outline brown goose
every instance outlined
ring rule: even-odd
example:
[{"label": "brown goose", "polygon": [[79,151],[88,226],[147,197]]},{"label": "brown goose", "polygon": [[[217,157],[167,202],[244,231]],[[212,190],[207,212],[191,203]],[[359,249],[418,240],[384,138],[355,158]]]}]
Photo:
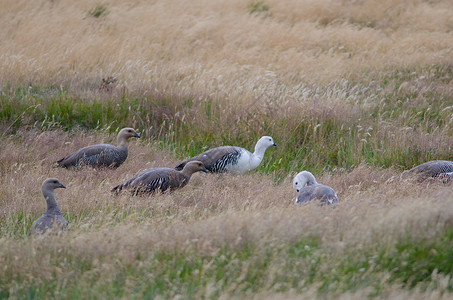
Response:
[{"label": "brown goose", "polygon": [[337,195],[334,190],[330,187],[322,184],[318,184],[315,178],[311,172],[303,171],[298,173],[293,180],[293,188],[298,192],[295,201],[295,203],[301,204],[310,201],[314,199],[320,200],[321,204],[328,204],[337,203],[338,199]]},{"label": "brown goose", "polygon": [[404,179],[411,177],[416,177],[419,181],[423,181],[429,178],[436,178],[440,177],[449,178],[449,179],[453,178],[453,161],[439,160],[429,161],[419,165],[409,170],[404,171],[401,175],[401,178]]},{"label": "brown goose", "polygon": [[168,188],[170,191],[184,187],[189,181],[192,174],[199,171],[206,172],[207,171],[203,163],[199,161],[192,161],[185,165],[182,171],[169,168],[154,168],[142,171],[132,178],[113,188],[111,192],[117,194],[124,189],[130,190],[134,195],[141,194],[151,194],[159,190],[164,193]]},{"label": "brown goose", "polygon": [[129,138],[134,137],[141,138],[133,128],[124,128],[118,133],[117,140],[118,146],[107,144],[98,144],[84,147],[65,157],[57,161],[57,167],[71,168],[75,167],[86,166],[86,165],[94,167],[110,167],[115,168],[121,165],[126,160],[128,153],[127,143]]},{"label": "brown goose", "polygon": [[43,183],[41,189],[43,195],[46,201],[47,206],[46,210],[42,216],[33,222],[31,230],[31,234],[40,234],[44,233],[48,230],[54,228],[52,229],[63,230],[67,226],[68,222],[62,215],[56,202],[54,193],[54,189],[59,188],[65,188],[65,186],[59,182],[57,178],[47,178]]},{"label": "brown goose", "polygon": [[176,170],[181,170],[189,161],[199,161],[203,162],[209,172],[216,173],[228,172],[235,174],[244,174],[258,167],[262,161],[267,148],[271,146],[276,146],[271,136],[262,136],[256,144],[254,154],[243,148],[235,146],[224,146],[213,148],[194,157],[185,160],[175,167]]}]

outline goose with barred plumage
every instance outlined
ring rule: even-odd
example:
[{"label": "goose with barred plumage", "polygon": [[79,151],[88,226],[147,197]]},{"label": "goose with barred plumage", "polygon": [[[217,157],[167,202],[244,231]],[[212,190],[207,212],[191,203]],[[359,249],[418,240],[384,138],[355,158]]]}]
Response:
[{"label": "goose with barred plumage", "polygon": [[62,215],[60,211],[57,203],[55,199],[54,189],[59,188],[67,188],[62,184],[55,178],[49,178],[44,181],[42,185],[41,190],[43,196],[46,201],[47,206],[46,210],[42,216],[33,222],[31,230],[31,234],[41,234],[45,233],[49,229],[63,230],[67,226],[68,222]]},{"label": "goose with barred plumage", "polygon": [[181,170],[189,161],[199,161],[203,162],[207,170],[212,173],[221,173],[226,172],[236,174],[244,174],[258,167],[262,161],[267,148],[271,146],[276,146],[272,137],[268,136],[263,136],[258,141],[255,146],[254,154],[243,148],[235,146],[224,146],[213,148],[194,157],[187,159],[180,163],[174,168],[177,170]]},{"label": "goose with barred plumage", "polygon": [[417,178],[418,181],[423,181],[429,178],[441,178],[453,179],[453,161],[441,160],[435,160],[433,161],[429,161],[419,165],[409,170],[404,171],[401,175],[401,179],[406,179],[412,177]]},{"label": "goose with barred plumage", "polygon": [[337,203],[338,199],[337,195],[334,190],[330,187],[322,184],[318,184],[314,176],[311,172],[306,171],[302,171],[295,176],[293,180],[293,188],[298,192],[296,198],[294,202],[300,204],[305,203],[315,199],[320,200],[321,205],[326,204],[330,204]]},{"label": "goose with barred plumage", "polygon": [[128,155],[128,148],[127,146],[129,138],[134,137],[141,138],[133,128],[124,128],[118,133],[117,140],[117,146],[109,144],[98,144],[84,147],[65,157],[57,161],[55,168],[56,167],[71,168],[84,166],[99,167],[107,167],[116,168],[122,164],[126,159]]},{"label": "goose with barred plumage", "polygon": [[203,163],[199,161],[191,161],[185,165],[182,171],[180,171],[170,168],[153,168],[140,172],[132,178],[117,186],[112,189],[111,192],[117,194],[123,190],[130,190],[133,195],[152,194],[157,191],[165,192],[168,188],[170,191],[181,188],[188,184],[188,183],[193,173],[201,171],[206,173],[207,171]]}]

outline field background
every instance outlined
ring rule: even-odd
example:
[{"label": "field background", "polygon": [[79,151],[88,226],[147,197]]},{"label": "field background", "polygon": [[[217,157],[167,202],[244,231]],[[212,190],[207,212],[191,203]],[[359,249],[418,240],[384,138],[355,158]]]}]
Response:
[{"label": "field background", "polygon": [[[401,171],[431,159],[453,159],[453,2],[449,0],[281,1],[58,1],[4,1],[0,14],[0,298],[273,298],[333,298],[337,299],[390,298],[435,299],[453,297],[453,196],[451,183],[431,181],[420,184],[398,180]],[[110,196],[110,188],[148,167],[173,166],[180,160],[219,145],[238,145],[251,150],[261,135],[271,135],[279,146],[268,150],[259,169],[243,176],[195,174],[187,187],[174,193],[150,197]],[[83,170],[76,172],[51,168],[53,162],[84,145],[103,142],[115,143],[117,130],[126,126],[135,127],[144,138],[130,141],[128,160],[116,170]],[[56,176],[68,189],[55,191],[60,208],[71,225],[62,236],[28,237],[31,224],[45,208],[40,189],[43,179]],[[294,207],[291,181],[295,173],[305,169],[315,174],[319,182],[333,186],[341,201],[335,208],[318,207],[315,203]]]}]

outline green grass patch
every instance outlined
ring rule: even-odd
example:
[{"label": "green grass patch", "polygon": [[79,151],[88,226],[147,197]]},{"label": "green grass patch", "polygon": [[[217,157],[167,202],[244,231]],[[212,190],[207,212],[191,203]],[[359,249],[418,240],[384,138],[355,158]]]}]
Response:
[{"label": "green grass patch", "polygon": [[[453,267],[453,250],[452,243],[453,231],[451,228],[444,233],[426,240],[417,241],[410,237],[405,238],[393,245],[375,245],[365,249],[352,249],[341,254],[332,253],[328,248],[322,248],[316,238],[303,238],[292,243],[256,245],[249,243],[240,248],[224,247],[211,256],[194,251],[188,252],[175,250],[154,252],[150,249],[146,251],[137,251],[134,258],[129,262],[123,262],[112,257],[102,255],[95,257],[89,255],[75,256],[69,251],[50,251],[50,264],[58,269],[60,273],[52,272],[48,278],[28,280],[18,275],[5,273],[0,276],[0,290],[3,296],[12,296],[5,287],[13,285],[14,295],[21,298],[65,295],[70,297],[76,294],[84,297],[98,295],[113,297],[173,297],[184,294],[187,299],[197,298],[209,292],[212,298],[227,294],[239,296],[267,291],[284,292],[291,290],[300,293],[314,284],[319,287],[319,293],[334,293],[353,292],[365,287],[373,287],[377,295],[383,286],[390,284],[401,284],[408,289],[416,287],[427,289],[432,286],[433,274],[439,274],[447,277],[452,275]],[[100,272],[100,263],[115,266],[115,272]],[[449,278],[447,290],[452,291],[453,283]],[[390,273],[390,277],[382,276]]]},{"label": "green grass patch", "polygon": [[[363,163],[376,167],[400,166],[402,170],[431,159],[453,159],[453,155],[448,149],[448,139],[453,138],[453,132],[449,125],[453,96],[436,93],[434,89],[418,93],[410,92],[418,85],[430,85],[422,79],[416,78],[411,73],[407,72],[382,79],[386,84],[380,90],[383,99],[378,103],[364,106],[360,113],[348,118],[333,114],[304,114],[291,110],[285,112],[276,107],[264,110],[259,108],[245,110],[239,107],[228,107],[214,99],[197,100],[187,96],[136,96],[132,94],[95,98],[85,98],[70,94],[63,89],[50,87],[4,88],[0,96],[0,123],[6,132],[12,133],[19,128],[32,126],[47,129],[57,126],[69,131],[83,129],[107,129],[111,131],[128,126],[138,129],[145,138],[151,139],[164,148],[169,148],[181,159],[196,155],[212,147],[223,145],[239,145],[253,152],[256,141],[263,135],[271,135],[279,147],[268,149],[259,170],[267,174],[273,174],[277,180],[285,177],[288,172],[295,172],[306,169],[317,174],[340,168],[350,169]],[[430,134],[439,136],[438,141],[446,146],[433,145],[430,139],[424,137]],[[444,75],[437,75],[433,78],[443,78],[449,74],[449,68]],[[355,104],[346,104],[353,108]]]},{"label": "green grass patch", "polygon": [[105,17],[108,13],[107,7],[103,4],[97,4],[96,6],[88,11],[87,15],[94,18]]}]

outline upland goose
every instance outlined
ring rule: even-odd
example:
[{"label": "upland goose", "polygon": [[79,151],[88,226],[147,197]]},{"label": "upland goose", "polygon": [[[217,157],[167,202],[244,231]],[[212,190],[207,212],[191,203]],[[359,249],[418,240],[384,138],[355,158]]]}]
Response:
[{"label": "upland goose", "polygon": [[128,155],[128,148],[127,146],[129,138],[134,137],[141,138],[133,128],[124,128],[118,133],[117,140],[117,146],[109,144],[98,144],[84,147],[65,157],[57,161],[57,167],[61,167],[68,168],[88,165],[94,167],[110,167],[115,168],[121,165],[126,159]]},{"label": "upland goose", "polygon": [[193,173],[200,171],[207,173],[207,171],[203,163],[199,161],[192,161],[187,163],[181,171],[170,168],[154,168],[145,170],[139,173],[132,178],[115,187],[111,191],[112,193],[117,194],[125,189],[131,191],[133,195],[151,194],[159,190],[164,193],[168,188],[170,191],[181,188],[187,185]]},{"label": "upland goose", "polygon": [[301,204],[310,201],[314,199],[320,200],[321,204],[330,204],[338,202],[338,197],[334,190],[330,187],[322,184],[318,184],[315,178],[311,172],[306,171],[302,171],[295,176],[293,180],[293,188],[298,192],[295,201],[295,203]]},{"label": "upland goose", "polygon": [[254,154],[243,148],[235,146],[224,146],[213,148],[194,157],[187,159],[180,163],[174,168],[177,170],[181,170],[188,162],[196,160],[203,162],[208,171],[214,173],[219,173],[226,172],[236,174],[244,174],[258,167],[262,161],[267,148],[271,146],[276,146],[272,137],[268,136],[263,136],[258,141],[255,146]]},{"label": "upland goose", "polygon": [[401,175],[401,179],[406,179],[412,177],[416,178],[420,181],[423,181],[429,178],[437,178],[441,177],[449,179],[453,179],[453,161],[439,160],[429,161],[419,165],[409,170],[404,171]]},{"label": "upland goose", "polygon": [[47,230],[52,229],[62,230],[67,226],[68,222],[62,215],[60,211],[57,203],[55,199],[54,189],[59,188],[67,188],[62,184],[55,178],[47,178],[43,183],[41,188],[42,194],[46,202],[47,206],[46,210],[43,215],[33,222],[31,230],[31,234],[41,234],[46,232]]}]

